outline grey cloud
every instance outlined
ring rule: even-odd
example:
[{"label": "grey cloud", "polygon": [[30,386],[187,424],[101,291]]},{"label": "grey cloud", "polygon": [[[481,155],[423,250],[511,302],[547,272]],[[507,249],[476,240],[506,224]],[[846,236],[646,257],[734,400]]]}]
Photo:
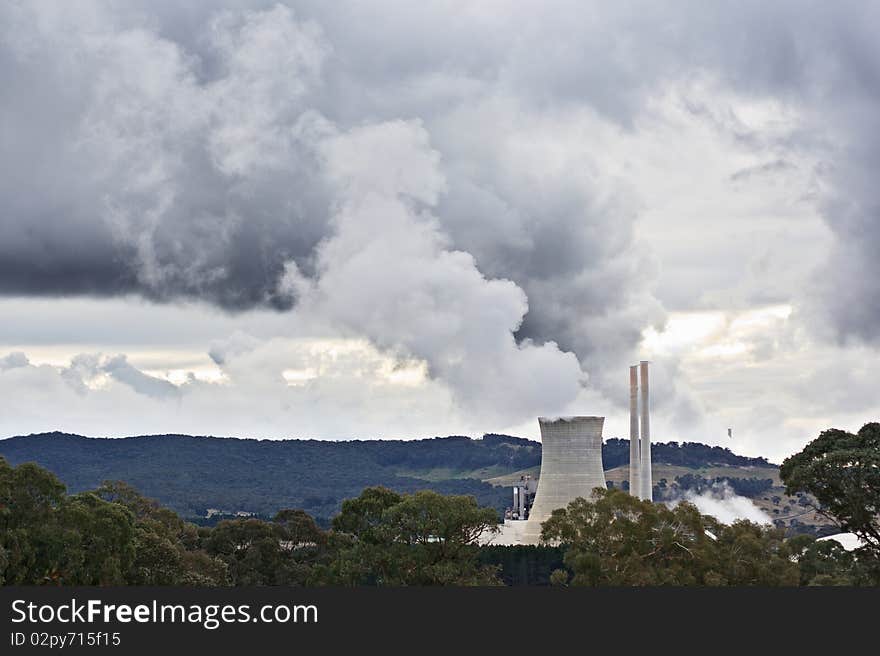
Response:
[{"label": "grey cloud", "polygon": [[125,355],[118,355],[111,358],[101,365],[101,369],[116,380],[128,386],[138,393],[151,397],[162,399],[179,397],[180,391],[176,386],[165,380],[146,374],[129,363]]},{"label": "grey cloud", "polygon": [[220,341],[215,341],[210,348],[208,354],[212,361],[216,364],[222,366],[231,358],[253,350],[260,343],[257,339],[241,331],[236,331],[227,339]]},{"label": "grey cloud", "polygon": [[733,182],[741,182],[757,176],[771,175],[776,173],[785,172],[797,168],[793,164],[783,159],[778,159],[773,161],[758,165],[740,169],[731,174],[730,179]]},{"label": "grey cloud", "polygon": [[880,262],[875,256],[880,248],[880,200],[874,174],[880,161],[880,112],[880,47],[875,32],[880,20],[880,8],[871,4],[848,2],[831,5],[824,3],[777,3],[765,6],[765,12],[744,12],[749,30],[742,33],[743,48],[718,49],[713,59],[718,71],[738,88],[781,99],[796,106],[806,124],[795,143],[785,144],[790,148],[809,148],[819,155],[825,188],[816,197],[823,217],[836,238],[836,244],[803,296],[811,308],[811,320],[829,324],[840,340],[854,339],[877,343],[880,336]]},{"label": "grey cloud", "polygon": [[19,351],[8,354],[0,359],[0,369],[10,369],[24,367],[29,365],[29,361],[25,353]]},{"label": "grey cloud", "polygon": [[855,149],[853,160],[836,172],[834,178],[837,183],[831,195],[823,205],[836,239],[828,260],[813,281],[818,294],[812,307],[813,312],[828,321],[841,341],[853,339],[876,344],[880,343],[880,261],[877,256],[880,251],[880,191],[877,187],[875,173],[880,165],[880,140],[876,136],[880,126],[880,120],[874,117],[869,133],[861,136],[867,142]]},{"label": "grey cloud", "polygon": [[106,375],[141,395],[160,400],[180,398],[180,388],[165,380],[145,373],[130,363],[126,355],[121,354],[110,357],[95,353],[82,353],[74,356],[67,367],[53,368],[43,364],[42,368],[51,370],[75,392],[81,397],[88,396],[91,391],[90,386],[102,376]]}]

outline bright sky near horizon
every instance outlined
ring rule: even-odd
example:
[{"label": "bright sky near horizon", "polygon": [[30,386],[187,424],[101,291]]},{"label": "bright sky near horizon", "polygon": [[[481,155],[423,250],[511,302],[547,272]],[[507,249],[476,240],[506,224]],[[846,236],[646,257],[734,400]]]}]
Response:
[{"label": "bright sky near horizon", "polygon": [[880,354],[880,57],[880,7],[858,2],[545,2],[350,2],[227,0],[218,3],[10,2],[0,8],[0,202],[0,437],[51,430],[110,436],[173,432],[251,437],[398,438],[502,432],[537,438],[537,415],[605,414],[607,436],[627,436],[628,364],[651,359],[654,439],[704,442],[779,461],[830,426],[854,430],[880,416],[874,371]]}]

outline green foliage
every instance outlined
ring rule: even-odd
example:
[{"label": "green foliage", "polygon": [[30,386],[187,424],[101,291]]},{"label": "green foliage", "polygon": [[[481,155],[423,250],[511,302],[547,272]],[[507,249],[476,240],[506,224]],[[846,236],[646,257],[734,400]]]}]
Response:
[{"label": "green foliage", "polygon": [[133,560],[134,517],[126,508],[104,501],[95,494],[85,493],[67,497],[63,485],[50,473],[31,463],[26,463],[14,468],[0,457],[0,547],[4,554],[5,567],[2,576],[6,584],[30,584],[47,583],[91,585],[109,585],[125,583],[127,571]]},{"label": "green foliage", "polygon": [[226,564],[230,584],[238,586],[271,585],[306,585],[322,583],[331,558],[328,536],[315,523],[313,519],[301,510],[286,509],[279,512],[271,523],[256,519],[243,519],[223,521],[213,528],[204,531],[204,543],[206,552]]},{"label": "green foliage", "polygon": [[[707,516],[702,516],[692,504],[682,503],[673,508],[637,499],[621,491],[597,489],[594,502],[576,498],[567,508],[556,510],[543,525],[542,537],[545,541],[561,543],[565,550],[564,563],[573,573],[569,583],[575,585],[795,585],[798,581],[798,568],[784,542],[783,532],[743,521],[726,526]],[[560,575],[553,575],[556,584],[565,582]]]},{"label": "green foliage", "polygon": [[717,540],[705,546],[711,547],[702,555],[709,563],[716,563],[710,571],[711,580],[707,577],[706,583],[743,586],[788,586],[797,585],[799,581],[799,569],[793,553],[785,539],[785,530],[780,528],[769,528],[743,519],[726,526],[706,517],[716,530]]},{"label": "green foliage", "polygon": [[798,492],[809,492],[818,502],[820,511],[837,521],[842,530],[856,534],[866,545],[866,549],[876,561],[880,562],[880,423],[868,423],[855,434],[836,429],[825,430],[800,452],[786,459],[780,469],[780,475],[786,487],[786,493],[792,495]]},{"label": "green foliage", "polygon": [[33,463],[25,463],[15,468],[11,467],[4,459],[0,458],[0,520],[0,527],[6,529],[25,524],[38,524],[48,519],[65,497],[65,487],[56,477]]},{"label": "green foliage", "polygon": [[0,568],[0,578],[7,584],[120,585],[218,584],[226,582],[221,563],[210,563],[197,550],[198,533],[195,527],[186,524],[174,513],[141,496],[125,483],[108,483],[95,491],[66,496],[64,486],[50,473],[29,462],[14,468],[0,458]]},{"label": "green foliage", "polygon": [[230,582],[234,585],[266,585],[281,584],[284,579],[283,567],[285,555],[281,545],[281,536],[277,526],[257,519],[226,520],[220,523],[211,531],[205,543],[207,553],[220,559],[227,564]]},{"label": "green foliage", "polygon": [[[197,527],[183,521],[176,513],[141,495],[132,486],[120,481],[104,482],[95,492],[98,497],[117,506],[125,508],[134,518],[134,545],[135,557],[126,576],[127,583],[138,585],[184,585],[192,583],[203,585],[223,585],[226,581],[225,567],[219,562],[205,562],[202,554],[194,555],[201,548]],[[191,571],[190,566],[198,566],[198,571]]]},{"label": "green foliage", "polygon": [[492,508],[480,508],[475,499],[469,496],[445,496],[426,490],[410,495],[400,495],[383,488],[368,488],[356,499],[345,501],[341,514],[334,519],[334,530],[343,536],[334,569],[338,581],[345,584],[406,585],[476,585],[497,584],[496,568],[480,564],[478,558],[480,536],[496,530],[497,515]]},{"label": "green foliage", "polygon": [[848,551],[835,540],[817,540],[811,536],[801,535],[790,540],[790,546],[798,560],[800,568],[800,584],[810,586],[871,586],[880,585],[880,573],[874,560],[867,553],[859,551]]},{"label": "green foliage", "polygon": [[401,495],[384,487],[372,487],[364,490],[359,497],[345,500],[342,505],[342,510],[333,520],[333,527],[335,531],[356,536],[363,541],[378,542],[383,539],[381,532],[385,530],[384,517],[385,513],[404,499]]}]

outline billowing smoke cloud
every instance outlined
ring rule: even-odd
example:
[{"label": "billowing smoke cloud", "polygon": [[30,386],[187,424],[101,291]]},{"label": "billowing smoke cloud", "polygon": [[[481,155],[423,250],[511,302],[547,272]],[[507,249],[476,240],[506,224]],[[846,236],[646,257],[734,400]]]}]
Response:
[{"label": "billowing smoke cloud", "polygon": [[[509,280],[484,278],[471,254],[453,249],[431,209],[447,185],[438,168],[439,154],[428,144],[428,136],[421,124],[396,122],[358,128],[328,140],[323,146],[329,176],[339,185],[341,202],[334,217],[335,234],[319,246],[317,261],[318,282],[312,288],[291,269],[287,282],[304,299],[300,311],[328,317],[368,336],[377,345],[388,350],[400,349],[427,362],[431,373],[450,383],[464,405],[481,406],[497,411],[496,421],[512,414],[529,417],[548,407],[565,407],[577,394],[582,374],[575,355],[561,352],[552,341],[538,345],[527,339],[516,343],[513,333],[520,327],[529,306],[524,292]],[[382,167],[383,162],[395,162],[392,167]]]},{"label": "billowing smoke cloud", "polygon": [[673,507],[682,501],[686,501],[695,505],[702,514],[711,516],[726,525],[742,519],[761,524],[772,524],[772,519],[753,503],[750,499],[736,494],[726,482],[714,484],[711,488],[700,493],[693,490],[686,490],[682,497],[669,503]]}]

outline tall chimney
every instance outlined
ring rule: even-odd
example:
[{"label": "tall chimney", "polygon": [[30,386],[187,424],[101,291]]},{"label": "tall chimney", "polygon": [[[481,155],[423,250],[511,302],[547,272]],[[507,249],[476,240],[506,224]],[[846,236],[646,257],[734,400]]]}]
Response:
[{"label": "tall chimney", "polygon": [[629,490],[631,495],[641,499],[640,469],[641,461],[639,442],[638,394],[638,366],[633,364],[630,368],[630,449],[629,472]]},{"label": "tall chimney", "polygon": [[649,399],[648,361],[640,361],[641,420],[641,471],[640,478],[642,494],[642,499],[652,501],[652,482],[650,436]]}]

